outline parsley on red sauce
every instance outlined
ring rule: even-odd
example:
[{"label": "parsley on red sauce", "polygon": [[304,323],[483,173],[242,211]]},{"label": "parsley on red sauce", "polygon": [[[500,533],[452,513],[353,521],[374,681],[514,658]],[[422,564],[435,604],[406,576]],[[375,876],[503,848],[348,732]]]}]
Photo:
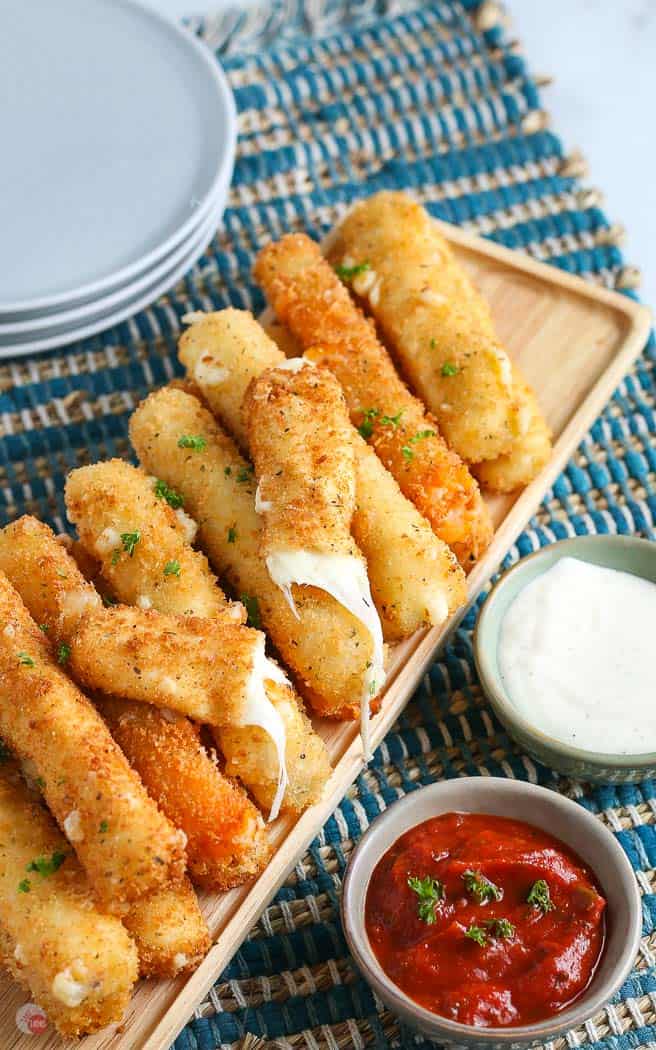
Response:
[{"label": "parsley on red sauce", "polygon": [[418,825],[401,836],[381,859],[372,875],[367,893],[365,919],[369,940],[383,970],[407,995],[436,1014],[462,1023],[484,1027],[514,1026],[534,1023],[553,1016],[583,993],[592,978],[603,949],[605,930],[605,903],[593,874],[567,846],[548,834],[524,822],[481,814],[448,813]]}]

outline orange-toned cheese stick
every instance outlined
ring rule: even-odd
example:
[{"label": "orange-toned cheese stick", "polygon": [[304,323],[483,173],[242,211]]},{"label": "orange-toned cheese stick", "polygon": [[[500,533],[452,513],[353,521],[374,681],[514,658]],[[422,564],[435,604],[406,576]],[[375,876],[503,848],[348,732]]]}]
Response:
[{"label": "orange-toned cheese stick", "polygon": [[42,783],[47,804],[77,852],[100,902],[113,908],[182,877],[185,861],[182,836],[158,809],[118,748],[98,712],[58,667],[49,645],[5,575],[0,573],[0,720],[0,733],[21,760],[31,760]]},{"label": "orange-toned cheese stick", "polygon": [[120,920],[98,911],[86,876],[69,845],[36,794],[26,787],[14,762],[5,757],[0,767],[0,922],[4,930],[2,949],[5,963],[15,977],[28,986],[36,1001],[43,1007],[61,1035],[74,1036],[92,1032],[121,1019],[137,976],[137,951]]},{"label": "orange-toned cheese stick", "polygon": [[306,356],[334,372],[343,387],[352,421],[373,446],[384,464],[396,478],[401,489],[429,521],[437,535],[451,546],[463,566],[470,566],[489,544],[492,534],[491,521],[476,482],[458,455],[447,447],[432,416],[409,391],[395,370],[390,356],[378,340],[373,325],[368,322],[326,260],[322,256],[318,245],[305,235],[288,235],[261,250],[253,272],[279,318],[305,347]]},{"label": "orange-toned cheese stick", "polygon": [[202,745],[198,731],[187,719],[172,712],[162,713],[153,707],[131,702],[106,698],[98,704],[114,736],[138,770],[149,792],[174,824],[186,832],[189,870],[195,882],[208,889],[224,890],[240,884],[257,874],[269,859],[270,851],[261,816],[239,787],[220,773],[215,762]]}]

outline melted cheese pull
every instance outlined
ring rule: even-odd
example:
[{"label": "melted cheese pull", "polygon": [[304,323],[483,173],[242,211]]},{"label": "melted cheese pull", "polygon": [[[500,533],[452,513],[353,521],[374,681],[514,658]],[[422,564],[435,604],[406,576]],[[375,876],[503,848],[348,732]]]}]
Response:
[{"label": "melted cheese pull", "polygon": [[373,647],[372,659],[367,671],[361,702],[361,733],[364,755],[367,762],[371,757],[369,734],[370,700],[381,690],[385,680],[383,635],[380,620],[371,595],[368,577],[363,562],[353,555],[328,554],[302,550],[277,551],[266,558],[267,569],[273,582],[281,588],[295,616],[299,618],[291,590],[292,584],[311,586],[321,589],[330,595],[360,621],[371,636]]},{"label": "melted cheese pull", "polygon": [[278,666],[266,657],[264,635],[260,635],[253,656],[252,670],[246,685],[246,698],[242,710],[241,725],[255,725],[264,730],[272,740],[276,749],[278,760],[278,779],[276,792],[269,815],[269,822],[278,816],[288,782],[286,763],[286,730],[281,716],[267,696],[265,682],[268,680],[289,686],[287,678]]}]

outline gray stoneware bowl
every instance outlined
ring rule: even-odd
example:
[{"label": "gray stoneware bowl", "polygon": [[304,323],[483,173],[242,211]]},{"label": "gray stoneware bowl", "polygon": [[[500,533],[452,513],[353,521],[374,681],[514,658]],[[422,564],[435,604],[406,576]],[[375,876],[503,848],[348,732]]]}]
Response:
[{"label": "gray stoneware bowl", "polygon": [[480,612],[473,637],[474,658],[481,686],[496,715],[524,751],[543,764],[573,778],[599,782],[620,782],[635,781],[656,775],[656,751],[637,754],[620,754],[600,753],[576,747],[545,734],[520,714],[508,696],[498,665],[498,646],[501,623],[510,604],[525,586],[563,557],[573,557],[604,567],[626,572],[656,583],[656,543],[631,536],[598,535],[581,537],[557,542],[523,558],[501,576],[490,592]]},{"label": "gray stoneware bowl", "polygon": [[[345,936],[356,965],[385,1005],[405,1023],[434,1041],[454,1047],[508,1050],[550,1041],[595,1015],[618,990],[632,970],[641,934],[641,905],[634,874],[624,851],[603,824],[580,805],[552,791],[525,782],[499,778],[477,777],[448,780],[419,789],[397,802],[372,822],[349,861],[344,883],[341,911]],[[365,901],[370,879],[379,860],[402,834],[428,819],[453,811],[481,813],[523,820],[553,835],[576,852],[596,876],[607,903],[607,928],[606,943],[599,966],[587,990],[575,1003],[552,1018],[535,1024],[515,1027],[479,1028],[438,1016],[413,1001],[386,976],[372,949],[365,928]]]}]

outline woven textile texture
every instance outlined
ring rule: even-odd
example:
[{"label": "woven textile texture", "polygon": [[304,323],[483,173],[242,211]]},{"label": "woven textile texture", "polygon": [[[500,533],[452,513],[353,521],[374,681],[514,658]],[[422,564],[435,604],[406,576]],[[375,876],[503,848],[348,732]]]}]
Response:
[{"label": "woven textile texture", "polygon": [[[233,305],[258,311],[264,304],[249,275],[255,252],[265,241],[295,228],[320,238],[353,199],[381,188],[409,188],[438,216],[608,286],[630,290],[636,275],[623,261],[596,192],[578,181],[586,175],[581,157],[567,154],[548,126],[535,83],[493,4],[430,3],[283,3],[258,11],[196,21],[194,27],[222,57],[237,100],[240,136],[234,182],[223,228],[192,273],[170,294],[131,321],[62,351],[1,365],[0,378],[3,437],[0,446],[4,519],[30,511],[65,529],[62,494],[65,473],[80,464],[115,455],[128,456],[127,417],[144,394],[178,373],[175,348],[184,312]],[[482,699],[471,661],[471,614],[374,757],[176,1042],[175,1050],[237,1049],[249,1032],[261,1038],[243,1045],[320,1050],[353,1047],[428,1047],[382,1009],[349,960],[337,913],[341,878],[352,847],[371,819],[399,796],[435,779],[466,774],[509,776],[543,783],[575,798],[612,828],[634,867],[643,899],[644,935],[635,970],[611,1006],[561,1043],[622,1049],[656,1043],[656,783],[599,788],[563,780],[519,754]],[[507,563],[553,540],[587,532],[618,532],[653,537],[656,497],[654,345],[652,341],[508,555]]]}]

